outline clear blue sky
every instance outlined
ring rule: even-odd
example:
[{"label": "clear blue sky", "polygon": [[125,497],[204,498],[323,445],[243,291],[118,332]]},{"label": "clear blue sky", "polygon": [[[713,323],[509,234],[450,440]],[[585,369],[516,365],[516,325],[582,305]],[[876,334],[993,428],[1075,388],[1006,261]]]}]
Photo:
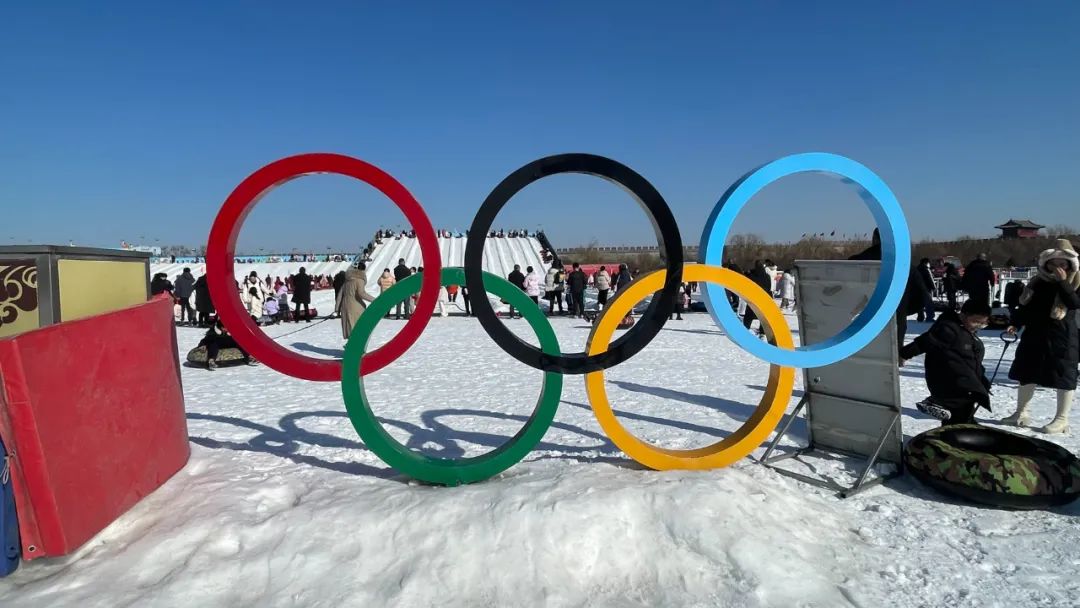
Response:
[{"label": "clear blue sky", "polygon": [[[437,226],[465,229],[489,190],[509,172],[540,155],[578,151],[609,155],[650,178],[673,207],[685,242],[697,243],[702,223],[718,197],[741,174],[776,157],[800,151],[830,151],[854,157],[882,175],[904,204],[915,238],[994,233],[991,227],[1011,216],[1080,226],[1080,2],[991,3],[622,2],[601,3],[340,3],[206,2],[16,3],[6,8],[0,31],[0,243],[48,242],[114,246],[119,240],[203,244],[219,205],[238,182],[265,162],[299,152],[332,151],[364,158],[398,177],[424,205]],[[314,176],[290,183],[264,199],[241,234],[242,249],[356,249],[381,225],[398,225],[404,216],[370,188],[343,178]],[[593,177],[567,176],[548,179],[523,191],[500,216],[499,225],[543,226],[558,244],[652,242],[652,231],[642,212],[618,189]],[[823,176],[803,176],[769,187],[745,210],[734,230],[786,241],[809,231],[869,232],[872,222],[854,194]]]}]

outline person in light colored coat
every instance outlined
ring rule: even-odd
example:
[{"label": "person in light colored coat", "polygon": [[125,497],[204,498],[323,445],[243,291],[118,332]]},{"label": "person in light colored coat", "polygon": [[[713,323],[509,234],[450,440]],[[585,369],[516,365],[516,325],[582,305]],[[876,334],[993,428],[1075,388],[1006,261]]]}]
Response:
[{"label": "person in light colored coat", "polygon": [[336,302],[336,310],[342,320],[342,330],[344,339],[348,340],[353,328],[366,308],[368,302],[374,301],[374,297],[367,293],[366,288],[367,279],[366,274],[366,266],[363,262],[359,262],[346,272],[346,280]]},{"label": "person in light colored coat", "polygon": [[553,265],[546,274],[545,279],[545,298],[548,302],[548,316],[554,314],[556,301],[558,304],[560,313],[564,311],[562,300],[561,293],[556,291],[558,284],[559,268]]},{"label": "person in light colored coat", "polygon": [[524,283],[524,287],[527,294],[534,302],[538,304],[541,293],[541,279],[530,265],[527,269],[527,274]]},{"label": "person in light colored coat", "polygon": [[781,299],[781,309],[786,309],[789,305],[793,306],[795,299],[795,280],[793,274],[789,271],[785,271],[782,276],[779,283],[779,288]]},{"label": "person in light colored coat", "polygon": [[264,314],[264,304],[267,294],[264,284],[259,279],[257,275],[253,272],[245,281],[241,290],[241,300],[247,309],[251,317],[257,321],[261,320]]},{"label": "person in light colored coat", "polygon": [[396,283],[396,279],[388,268],[383,270],[383,272],[378,280],[378,285],[380,289],[380,293],[384,292]]},{"label": "person in light colored coat", "polygon": [[607,271],[605,266],[601,266],[599,270],[594,277],[594,284],[598,292],[598,308],[602,308],[606,306],[609,292],[611,288],[611,276]]}]

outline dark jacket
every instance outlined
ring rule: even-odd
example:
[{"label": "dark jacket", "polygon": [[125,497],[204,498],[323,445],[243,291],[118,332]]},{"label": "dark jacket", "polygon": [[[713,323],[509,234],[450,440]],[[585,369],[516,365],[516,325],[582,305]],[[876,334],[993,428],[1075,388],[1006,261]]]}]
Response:
[{"label": "dark jacket", "polygon": [[332,285],[336,295],[338,293],[339,293],[346,281],[346,271],[340,271],[334,276]]},{"label": "dark jacket", "polygon": [[933,281],[928,269],[924,266],[916,266],[911,270],[906,291],[907,313],[911,314],[920,312],[925,308],[926,304],[932,297]]},{"label": "dark jacket", "polygon": [[173,284],[164,277],[155,277],[151,282],[150,289],[151,287],[151,295],[158,295],[167,292],[171,294],[174,290]]},{"label": "dark jacket", "polygon": [[399,264],[394,268],[393,272],[396,282],[399,282],[411,276],[411,271],[409,267],[403,264]]},{"label": "dark jacket", "polygon": [[211,325],[198,345],[199,346],[205,346],[212,343],[222,343],[228,334],[220,320]]},{"label": "dark jacket", "polygon": [[901,349],[900,356],[904,359],[910,359],[925,353],[926,382],[932,396],[949,399],[954,398],[969,397],[989,410],[989,383],[983,366],[984,348],[981,338],[964,327],[958,314],[951,310],[945,310],[929,330]]},{"label": "dark jacket", "polygon": [[1024,290],[1024,286],[1022,282],[1014,281],[1006,285],[1004,291],[1004,305],[1012,309],[1019,307],[1020,303],[1020,298]]},{"label": "dark jacket", "polygon": [[[905,338],[907,325],[907,316],[916,312],[925,305],[922,301],[915,303],[916,309],[909,312],[909,294],[912,290],[912,279],[909,274],[907,285],[898,304],[895,319],[898,350],[902,349]],[[865,250],[850,257],[849,260],[880,261],[882,257],[881,246],[875,229],[875,238],[871,245]]]},{"label": "dark jacket", "polygon": [[919,265],[916,269],[917,275],[922,285],[925,289],[927,294],[932,294],[934,289],[934,281],[930,269],[924,265]]},{"label": "dark jacket", "polygon": [[630,284],[633,279],[628,269],[620,271],[615,280],[615,287],[617,291],[620,291]]},{"label": "dark jacket", "polygon": [[572,292],[582,292],[586,289],[587,283],[587,277],[581,269],[572,271],[569,275],[567,281],[569,290]]},{"label": "dark jacket", "polygon": [[[1036,280],[1033,287],[1034,293],[1030,303],[1020,306],[1014,313],[1011,324],[1023,329],[1015,357],[1009,372],[1009,378],[1021,384],[1035,384],[1049,388],[1072,390],[1077,389],[1078,365],[1080,358],[1080,338],[1077,326],[1077,311],[1080,307],[1080,294],[1073,291],[1063,282]],[[1056,320],[1050,317],[1055,297],[1059,297],[1068,310],[1063,320]]]},{"label": "dark jacket", "polygon": [[764,265],[758,265],[751,269],[748,276],[752,281],[763,289],[771,298],[772,292],[772,281]]},{"label": "dark jacket", "polygon": [[293,277],[293,294],[292,301],[295,303],[306,304],[310,304],[312,287],[312,277],[305,272],[301,272]]},{"label": "dark jacket", "polygon": [[517,270],[513,270],[508,276],[508,280],[509,282],[523,291],[525,290],[524,285],[525,275]]},{"label": "dark jacket", "polygon": [[909,274],[904,294],[898,307],[898,312],[903,311],[905,317],[925,310],[926,305],[926,301],[930,296],[930,292],[926,290],[925,285],[918,275],[914,268]]},{"label": "dark jacket", "polygon": [[962,278],[956,268],[950,265],[946,270],[946,272],[943,278],[943,288],[946,293],[954,293],[960,289]]},{"label": "dark jacket", "polygon": [[187,273],[182,273],[176,280],[174,288],[174,296],[181,299],[187,299],[192,295],[196,281],[195,277],[189,272]]},{"label": "dark jacket", "polygon": [[194,286],[195,300],[195,305],[197,312],[205,314],[210,314],[216,312],[211,298],[206,275],[204,275],[197,279]]},{"label": "dark jacket", "polygon": [[992,267],[989,261],[976,259],[968,264],[962,278],[962,288],[970,295],[977,294],[989,296],[991,285],[995,283],[995,279]]}]

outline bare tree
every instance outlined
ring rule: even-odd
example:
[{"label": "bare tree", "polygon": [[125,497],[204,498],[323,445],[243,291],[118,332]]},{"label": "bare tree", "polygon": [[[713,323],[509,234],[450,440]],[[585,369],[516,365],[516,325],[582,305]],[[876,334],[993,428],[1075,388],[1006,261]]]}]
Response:
[{"label": "bare tree", "polygon": [[1071,226],[1063,224],[1057,224],[1046,228],[1047,235],[1054,238],[1060,238],[1074,236],[1080,234],[1080,231]]}]

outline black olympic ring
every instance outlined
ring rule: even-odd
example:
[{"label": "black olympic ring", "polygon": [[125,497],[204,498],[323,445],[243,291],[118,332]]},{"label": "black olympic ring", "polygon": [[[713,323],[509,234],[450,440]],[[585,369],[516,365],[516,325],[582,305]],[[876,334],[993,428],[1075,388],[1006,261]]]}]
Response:
[{"label": "black olympic ring", "polygon": [[602,156],[580,153],[572,153],[545,157],[529,163],[510,174],[497,185],[482,204],[471,225],[465,251],[464,266],[466,286],[472,294],[485,293],[482,266],[484,243],[498,213],[514,195],[531,183],[548,176],[564,173],[580,173],[604,178],[618,185],[630,193],[647,214],[655,232],[666,271],[665,283],[636,324],[603,353],[591,356],[581,352],[556,356],[547,354],[519,338],[499,320],[487,297],[473,297],[473,309],[484,330],[494,342],[515,359],[536,369],[571,374],[584,374],[608,369],[629,359],[645,348],[662,329],[675,307],[682,280],[684,259],[680,231],[671,210],[659,192],[642,176],[623,164]]}]

